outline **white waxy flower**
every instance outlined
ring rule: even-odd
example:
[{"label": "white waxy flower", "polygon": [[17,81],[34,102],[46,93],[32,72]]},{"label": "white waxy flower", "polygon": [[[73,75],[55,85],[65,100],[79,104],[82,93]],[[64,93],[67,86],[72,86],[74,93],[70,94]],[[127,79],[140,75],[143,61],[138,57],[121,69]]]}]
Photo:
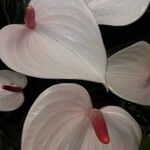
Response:
[{"label": "white waxy flower", "polygon": [[[124,62],[128,61],[133,63],[129,70],[128,70],[130,63],[125,63],[120,67],[119,74],[114,77],[109,75],[114,70],[114,66],[121,65],[113,59],[115,55],[119,56],[118,53],[113,55],[109,60],[108,67],[107,64],[107,60],[105,48],[95,19],[93,15],[83,0],[32,0],[26,9],[25,18],[25,25],[10,25],[3,28],[0,32],[0,40],[1,42],[0,47],[1,51],[0,56],[4,63],[14,70],[27,75],[41,78],[62,79],[76,79],[92,81],[102,83],[112,91],[121,97],[130,101],[133,102],[145,105],[150,105],[149,94],[149,86],[144,87],[137,83],[135,79],[128,74],[135,74],[139,73],[136,69],[138,65],[142,69],[149,65],[149,58],[144,56],[149,56],[150,51],[150,47],[148,43],[140,42],[142,43],[136,45],[129,49],[136,52],[135,59],[130,58],[131,52],[127,49],[123,52],[128,56],[123,59]],[[143,76],[139,82],[145,82],[149,83],[147,76]],[[127,74],[126,78],[126,80],[117,77],[121,74]],[[141,58],[144,62],[144,66],[142,61],[138,61]],[[133,86],[128,87],[131,82]],[[141,49],[141,54],[137,52]],[[120,69],[125,67],[127,69]],[[106,68],[108,69],[106,74]]]},{"label": "white waxy flower", "polygon": [[20,107],[24,101],[24,97],[23,92],[22,92],[27,83],[27,79],[24,75],[8,70],[0,70],[0,111],[11,111],[16,109]]},{"label": "white waxy flower", "polygon": [[69,78],[89,80],[93,81],[93,79],[102,82],[104,82],[106,67],[106,54],[105,50],[97,23],[91,12],[88,8],[86,3],[82,0],[32,0],[29,4],[26,9],[25,18],[25,25],[9,25],[3,28],[0,32],[0,42],[1,40],[0,48],[1,50],[0,57],[4,63],[14,70],[15,70],[24,74],[36,77],[45,78]]},{"label": "white waxy flower", "polygon": [[22,137],[22,150],[80,150],[138,150],[141,139],[141,131],[138,124],[136,122],[126,111],[121,108],[113,106],[109,106],[101,108],[100,110],[92,108],[90,97],[87,91],[82,87],[76,84],[59,84],[51,87],[44,91],[37,99],[32,106],[27,116],[24,126]]},{"label": "white waxy flower", "polygon": [[148,7],[150,2],[150,0],[85,0],[87,3],[89,7],[96,19],[99,24],[112,25],[118,26],[122,25],[126,25],[132,23],[141,17],[144,13]]}]

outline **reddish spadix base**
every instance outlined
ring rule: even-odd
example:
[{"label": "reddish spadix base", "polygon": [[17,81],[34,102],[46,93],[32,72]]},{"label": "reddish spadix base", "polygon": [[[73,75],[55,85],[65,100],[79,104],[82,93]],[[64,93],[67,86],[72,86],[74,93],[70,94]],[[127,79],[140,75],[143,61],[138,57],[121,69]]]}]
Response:
[{"label": "reddish spadix base", "polygon": [[23,91],[24,90],[20,87],[17,87],[9,85],[2,85],[2,89],[12,92],[14,92],[18,93]]},{"label": "reddish spadix base", "polygon": [[34,29],[36,26],[35,13],[35,11],[33,7],[29,5],[28,5],[25,10],[24,20],[26,27],[30,29]]},{"label": "reddish spadix base", "polygon": [[100,142],[104,144],[108,144],[110,141],[110,140],[107,128],[106,123],[104,119],[103,115],[101,111],[96,109],[91,109],[89,112],[89,118],[92,125],[95,131],[96,135],[100,141]]}]

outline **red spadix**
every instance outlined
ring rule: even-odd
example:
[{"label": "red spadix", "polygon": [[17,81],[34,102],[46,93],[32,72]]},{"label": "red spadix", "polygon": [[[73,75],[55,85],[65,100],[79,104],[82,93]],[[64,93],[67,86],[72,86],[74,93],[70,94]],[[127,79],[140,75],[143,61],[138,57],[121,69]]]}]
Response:
[{"label": "red spadix", "polygon": [[110,140],[106,124],[105,120],[101,111],[96,109],[92,109],[89,111],[89,115],[90,121],[94,129],[97,136],[101,143],[106,144],[107,144],[111,141]]}]

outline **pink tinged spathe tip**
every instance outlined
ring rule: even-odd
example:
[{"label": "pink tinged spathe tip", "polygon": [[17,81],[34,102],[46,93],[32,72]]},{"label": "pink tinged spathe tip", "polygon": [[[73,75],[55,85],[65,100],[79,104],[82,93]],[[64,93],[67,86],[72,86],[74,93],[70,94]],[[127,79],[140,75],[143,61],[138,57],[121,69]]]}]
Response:
[{"label": "pink tinged spathe tip", "polygon": [[35,13],[35,11],[33,7],[29,5],[28,5],[25,10],[24,20],[26,27],[30,29],[34,29],[36,26]]},{"label": "pink tinged spathe tip", "polygon": [[106,124],[105,120],[101,111],[96,109],[91,109],[89,112],[89,118],[92,125],[95,131],[97,137],[100,141],[100,142],[104,144],[108,144],[110,141],[110,140]]},{"label": "pink tinged spathe tip", "polygon": [[12,92],[18,93],[23,91],[23,88],[19,87],[17,87],[9,85],[2,85],[2,89]]}]

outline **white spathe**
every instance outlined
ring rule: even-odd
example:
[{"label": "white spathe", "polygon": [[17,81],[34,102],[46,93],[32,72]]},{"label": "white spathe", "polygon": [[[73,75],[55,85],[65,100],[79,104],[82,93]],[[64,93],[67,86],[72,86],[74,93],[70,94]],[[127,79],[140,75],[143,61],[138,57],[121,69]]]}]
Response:
[{"label": "white spathe", "polygon": [[139,104],[150,105],[150,44],[147,43],[143,41],[141,41],[116,53],[109,58],[108,60],[108,64],[106,76],[107,83],[108,87],[112,92],[121,97],[132,102],[138,103]]},{"label": "white spathe", "polygon": [[16,109],[20,107],[24,101],[24,96],[22,92],[13,92],[3,89],[2,86],[4,85],[16,87],[19,87],[23,89],[26,85],[27,83],[27,79],[24,75],[8,70],[0,70],[0,111],[11,111]]},{"label": "white spathe", "polygon": [[[40,78],[57,79],[76,79],[92,81],[102,83],[117,95],[132,102],[144,105],[150,105],[149,94],[148,95],[149,86],[142,88],[139,83],[144,81],[148,83],[147,76],[144,75],[138,83],[138,85],[135,79],[128,76],[128,72],[139,75],[136,69],[140,65],[142,70],[146,67],[142,65],[142,61],[135,61],[130,57],[125,57],[123,61],[133,62],[136,64],[129,68],[127,65],[125,70],[120,68],[120,74],[127,74],[126,80],[123,80],[118,77],[112,76],[110,77],[109,73],[113,70],[110,57],[108,67],[105,48],[95,19],[92,13],[88,8],[87,4],[82,0],[31,0],[30,4],[35,11],[35,17],[36,24],[35,28],[31,30],[24,25],[10,25],[3,28],[0,32],[0,42],[1,40],[0,49],[0,57],[5,64],[16,71],[31,76]],[[137,53],[134,59],[138,60],[138,58],[149,54],[150,50],[150,47],[148,43],[142,42],[131,48]],[[146,57],[144,62],[148,67],[150,62],[148,57]],[[124,52],[128,55],[131,54],[127,48]],[[113,62],[117,67],[118,62],[114,60]],[[118,53],[111,56],[113,57],[118,56]],[[130,83],[133,84],[130,91]],[[145,0],[141,0],[141,7],[142,5],[142,1],[146,2]],[[140,48],[141,56],[138,52]],[[147,45],[146,51],[144,45]],[[108,68],[107,73],[106,72],[106,68]],[[95,1],[91,1],[92,4]],[[32,18],[34,15],[32,12]],[[130,66],[130,63],[127,64]]]},{"label": "white spathe", "polygon": [[26,118],[23,130],[22,139],[22,150],[77,150],[138,150],[141,139],[141,131],[138,124],[136,122],[126,111],[121,108],[113,106],[108,106],[100,109],[103,115],[106,122],[110,138],[109,144],[103,144],[99,141],[91,124],[89,120],[88,113],[89,110],[92,109],[91,99],[88,93],[84,88],[79,85],[75,84],[59,84],[51,87],[44,91],[36,100],[32,106]]},{"label": "white spathe", "polygon": [[106,54],[104,46],[98,26],[94,17],[83,0],[31,0],[30,5],[34,8],[35,12],[36,27],[33,30],[29,29],[24,25],[9,25],[3,28],[0,32],[0,42],[1,40],[0,48],[1,50],[0,57],[4,63],[14,70],[22,73],[27,75],[42,78],[51,78],[80,79],[93,81],[98,82],[105,82],[105,73],[107,64]]},{"label": "white spathe", "polygon": [[98,24],[111,25],[119,26],[122,25],[127,25],[134,22],[135,21],[141,17],[144,13],[148,7],[150,3],[150,0],[85,0],[87,3],[89,7],[96,19],[98,23]]}]

